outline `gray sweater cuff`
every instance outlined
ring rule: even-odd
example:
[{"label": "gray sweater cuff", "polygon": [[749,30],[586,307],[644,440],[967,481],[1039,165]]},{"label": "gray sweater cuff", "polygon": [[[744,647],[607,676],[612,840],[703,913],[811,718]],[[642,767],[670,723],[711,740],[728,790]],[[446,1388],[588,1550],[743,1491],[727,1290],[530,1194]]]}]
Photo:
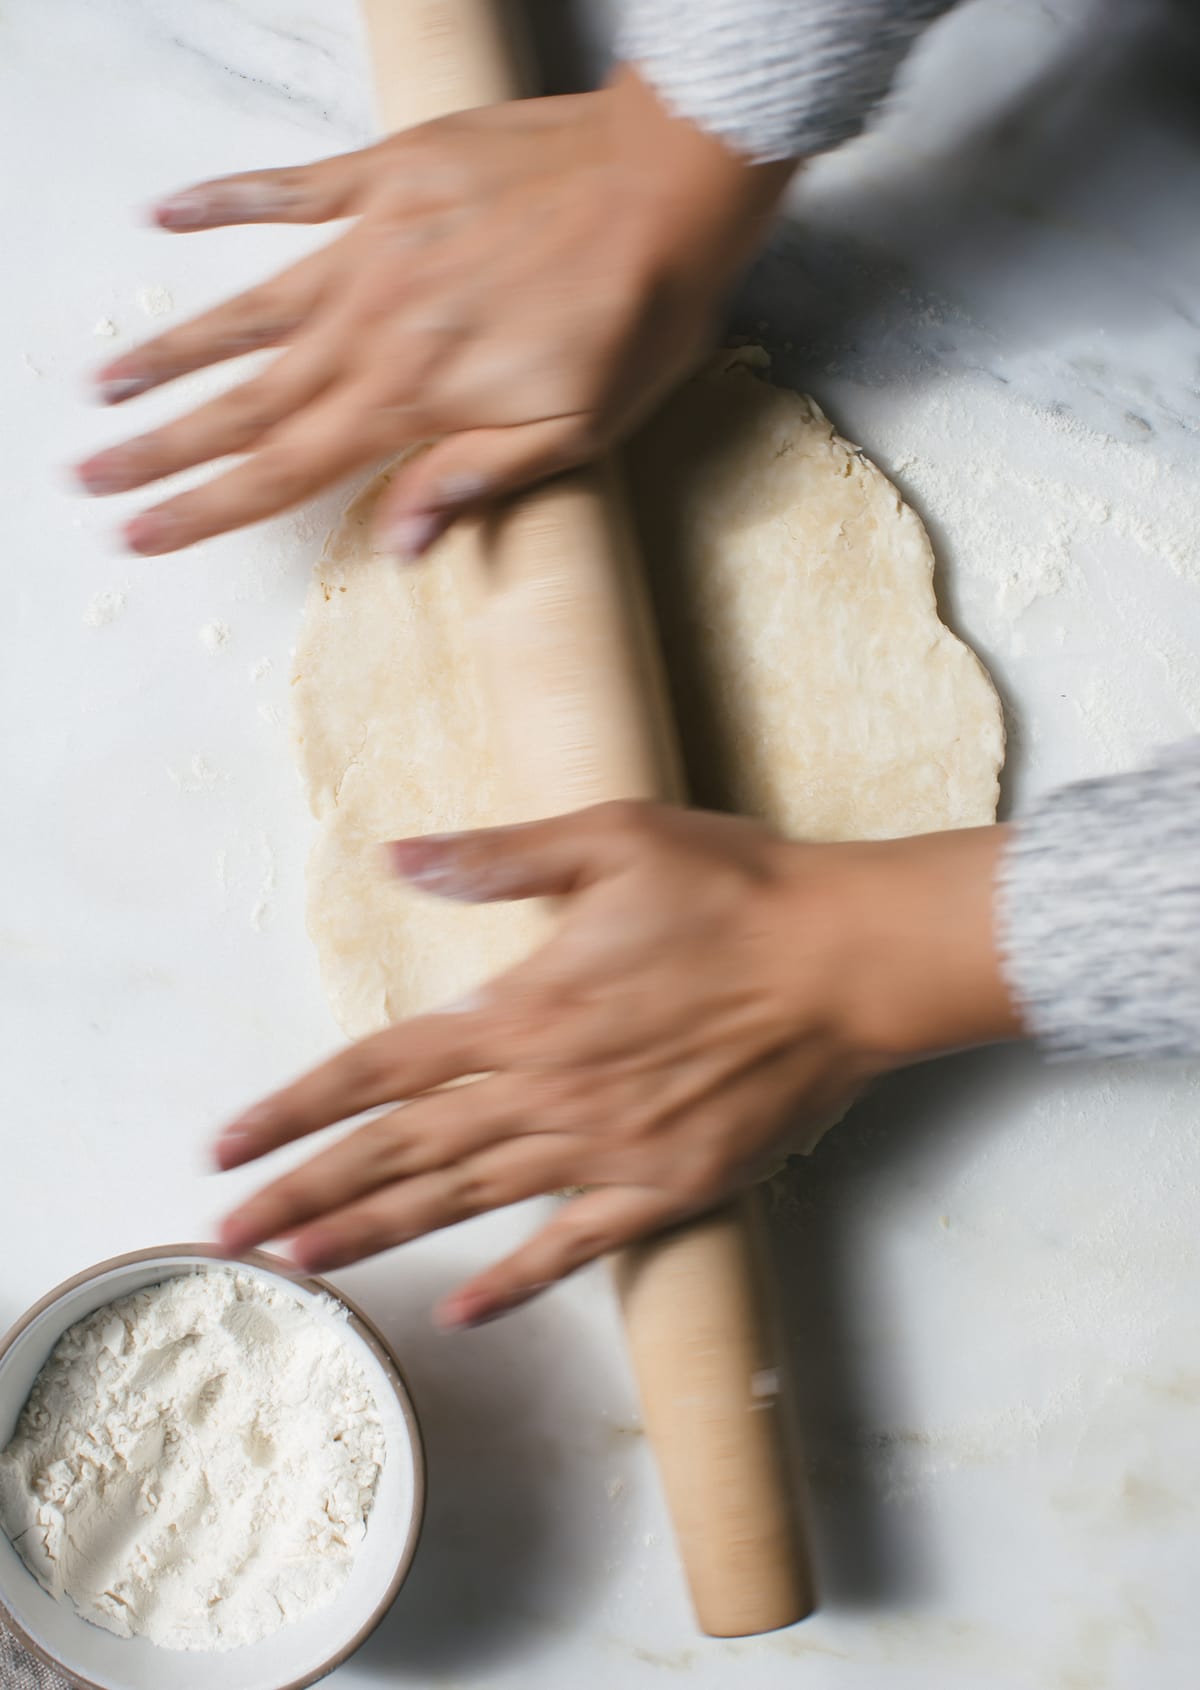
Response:
[{"label": "gray sweater cuff", "polygon": [[1066,787],[1046,795],[1017,826],[1001,866],[997,898],[998,929],[1008,983],[1035,1038],[1055,1055],[1181,1058],[1200,1055],[1200,738],[1175,746],[1144,770]]},{"label": "gray sweater cuff", "polygon": [[870,113],[888,93],[899,64],[922,29],[956,0],[622,0],[617,40],[618,57],[639,67],[670,109],[758,161],[810,156],[835,147],[859,132]]}]

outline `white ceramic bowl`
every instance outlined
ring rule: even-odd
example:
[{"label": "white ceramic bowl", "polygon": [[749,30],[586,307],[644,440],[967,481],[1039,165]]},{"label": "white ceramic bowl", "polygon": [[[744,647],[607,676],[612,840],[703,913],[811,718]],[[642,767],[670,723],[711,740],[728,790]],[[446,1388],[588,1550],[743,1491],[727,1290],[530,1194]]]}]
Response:
[{"label": "white ceramic bowl", "polygon": [[[364,1315],[334,1288],[317,1279],[297,1280],[270,1257],[254,1251],[236,1265],[314,1302],[314,1318],[331,1319],[315,1300],[325,1292],[348,1309],[347,1333],[372,1385],[386,1428],[387,1455],[365,1537],[349,1577],[335,1602],[305,1620],[289,1624],[257,1644],[223,1653],[165,1651],[142,1639],[121,1639],[83,1620],[69,1603],[53,1600],[29,1573],[7,1537],[0,1530],[0,1606],[10,1630],[33,1652],[85,1690],[230,1690],[303,1690],[342,1664],[372,1632],[388,1610],[413,1562],[424,1506],[425,1466],[418,1424],[406,1384],[386,1343]],[[141,1252],[108,1261],[60,1285],[33,1307],[0,1343],[0,1449],[8,1444],[35,1378],[64,1331],[106,1303],[223,1258],[207,1246],[185,1245]]]}]

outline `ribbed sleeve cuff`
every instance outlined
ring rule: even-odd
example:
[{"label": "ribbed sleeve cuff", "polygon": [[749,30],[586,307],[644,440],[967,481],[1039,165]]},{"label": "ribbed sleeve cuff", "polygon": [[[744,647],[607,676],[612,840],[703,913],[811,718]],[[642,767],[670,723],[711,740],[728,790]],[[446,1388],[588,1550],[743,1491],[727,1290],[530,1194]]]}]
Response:
[{"label": "ribbed sleeve cuff", "polygon": [[623,0],[617,39],[619,58],[636,65],[670,109],[758,162],[807,157],[836,147],[859,132],[872,110],[887,95],[899,64],[920,31],[955,0]]},{"label": "ribbed sleeve cuff", "polygon": [[1036,1040],[1057,1056],[1200,1057],[1200,738],[1175,746],[1144,770],[1066,787],[1046,795],[1016,827],[1001,864],[997,895],[998,927],[1007,981]]}]

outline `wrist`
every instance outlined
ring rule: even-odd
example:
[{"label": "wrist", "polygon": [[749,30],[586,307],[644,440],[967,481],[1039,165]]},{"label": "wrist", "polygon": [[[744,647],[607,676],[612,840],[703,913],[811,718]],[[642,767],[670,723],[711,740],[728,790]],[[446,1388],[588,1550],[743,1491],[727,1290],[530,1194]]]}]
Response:
[{"label": "wrist", "polygon": [[[995,891],[998,863],[1009,829],[993,826],[880,842],[787,849],[802,853],[793,864],[801,901],[796,920],[818,921],[829,950],[825,969],[833,985],[834,1012],[849,1047],[860,1053],[868,1067],[882,1071],[948,1051],[1021,1037],[1025,1029],[1004,978],[995,923]],[[823,866],[812,857],[813,851],[828,857]]]},{"label": "wrist", "polygon": [[671,112],[654,89],[632,66],[621,66],[610,83],[614,146],[628,162],[628,178],[644,203],[665,271],[681,275],[693,291],[697,283],[696,262],[705,265],[700,277],[715,295],[731,284],[767,238],[777,209],[799,161],[757,162],[732,150],[724,141]]}]

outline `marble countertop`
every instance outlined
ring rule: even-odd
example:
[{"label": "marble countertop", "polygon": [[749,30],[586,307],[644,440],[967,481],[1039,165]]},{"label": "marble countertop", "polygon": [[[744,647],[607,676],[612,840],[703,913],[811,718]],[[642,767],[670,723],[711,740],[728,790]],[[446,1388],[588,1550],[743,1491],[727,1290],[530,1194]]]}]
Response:
[{"label": "marble countertop", "polygon": [[[597,1272],[475,1337],[435,1336],[426,1317],[432,1297],[530,1224],[524,1211],[480,1221],[343,1276],[398,1344],[423,1412],[431,1453],[431,1513],[416,1571],[381,1632],[330,1683],[645,1690],[666,1682],[823,1690],[1191,1690],[1199,1631],[1192,1584],[1200,1542],[1200,1071],[1049,1070],[1030,1054],[1004,1051],[948,1061],[882,1086],[775,1195],[774,1238],[796,1359],[823,1610],[796,1631],[739,1644],[695,1636],[603,1275]],[[214,1122],[337,1043],[301,918],[309,827],[288,747],[289,654],[310,567],[340,499],[167,560],[128,559],[110,538],[121,509],[77,499],[61,465],[121,431],[86,403],[85,372],[114,349],[218,298],[312,244],[309,233],[263,229],[170,239],[138,221],[153,196],[202,175],[344,150],[370,134],[365,63],[351,0],[106,0],[15,1],[0,24],[1,201],[10,257],[0,282],[0,469],[10,539],[3,692],[0,960],[4,1184],[0,1325],[66,1275],[113,1252],[200,1235],[253,1174],[218,1185],[203,1165]],[[1156,743],[1200,730],[1200,391],[1197,36],[1186,5],[1119,0],[973,0],[930,36],[887,123],[799,184],[790,222],[743,292],[737,318],[897,481],[935,534],[945,609],[990,664],[1010,713],[1009,806],[1060,779],[1121,767]],[[570,15],[541,3],[565,75]],[[176,409],[172,395],[143,403],[144,418]]]}]

